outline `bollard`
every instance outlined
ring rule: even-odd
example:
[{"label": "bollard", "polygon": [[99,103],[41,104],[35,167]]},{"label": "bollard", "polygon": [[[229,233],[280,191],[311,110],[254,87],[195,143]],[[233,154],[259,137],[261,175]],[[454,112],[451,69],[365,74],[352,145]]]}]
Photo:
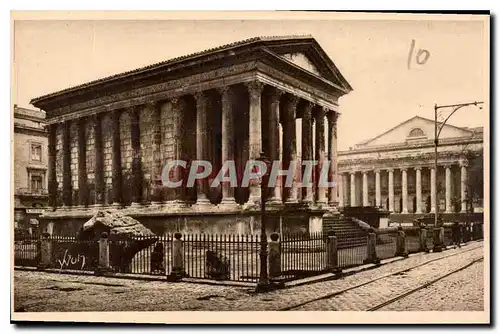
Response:
[{"label": "bollard", "polygon": [[444,244],[444,227],[434,227],[433,232],[433,244],[434,242],[433,252],[440,252],[447,248]]},{"label": "bollard", "polygon": [[52,261],[51,256],[52,258],[52,241],[50,238],[50,234],[48,233],[43,233],[41,237],[40,244],[40,260],[38,265],[38,269],[42,270],[47,268],[50,267]]},{"label": "bollard", "polygon": [[172,269],[171,274],[167,276],[167,280],[172,282],[179,281],[186,276],[184,265],[184,251],[183,247],[182,234],[177,231],[174,235],[172,254]]},{"label": "bollard", "polygon": [[269,261],[269,279],[270,283],[276,285],[281,286],[285,284],[282,278],[281,265],[281,243],[279,240],[279,234],[275,232],[270,235],[271,240],[268,245],[269,247],[268,259]]},{"label": "bollard", "polygon": [[112,271],[110,265],[109,246],[109,242],[108,233],[104,232],[103,232],[98,242],[99,251],[98,266],[94,273],[97,275],[103,275],[110,274]]},{"label": "bollard", "polygon": [[326,248],[327,246],[326,253],[326,270],[333,273],[337,275],[341,273],[341,270],[338,265],[338,240],[333,231],[329,231],[328,234]]},{"label": "bollard", "polygon": [[400,225],[398,228],[396,239],[396,252],[395,256],[399,256],[408,257],[408,253],[406,247],[406,238],[405,233],[402,227]]},{"label": "bollard", "polygon": [[367,257],[364,261],[365,264],[372,263],[379,264],[381,260],[377,258],[376,249],[376,234],[374,229],[370,227],[367,237]]},{"label": "bollard", "polygon": [[420,240],[419,238],[420,243],[419,250],[421,252],[429,252],[429,250],[427,246],[427,234],[428,232],[426,227],[424,226],[425,227],[420,227],[419,234]]}]

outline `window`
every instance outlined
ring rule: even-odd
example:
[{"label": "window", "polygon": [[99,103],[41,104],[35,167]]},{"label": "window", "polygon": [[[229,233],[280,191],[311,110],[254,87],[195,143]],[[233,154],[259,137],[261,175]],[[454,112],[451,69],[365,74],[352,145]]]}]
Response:
[{"label": "window", "polygon": [[415,128],[411,130],[409,134],[409,137],[424,137],[425,135],[422,129],[418,128]]},{"label": "window", "polygon": [[41,190],[43,187],[43,180],[42,176],[38,175],[32,175],[31,178],[31,190]]},{"label": "window", "polygon": [[42,160],[42,148],[41,144],[36,143],[32,143],[31,146],[31,160],[41,162]]}]

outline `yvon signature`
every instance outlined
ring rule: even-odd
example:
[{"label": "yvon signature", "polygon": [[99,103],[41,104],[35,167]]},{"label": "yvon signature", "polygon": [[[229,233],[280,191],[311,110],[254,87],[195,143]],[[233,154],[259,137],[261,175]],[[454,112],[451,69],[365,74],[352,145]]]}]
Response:
[{"label": "yvon signature", "polygon": [[86,262],[86,258],[83,254],[79,254],[75,257],[70,254],[68,254],[68,250],[66,249],[62,260],[57,260],[60,266],[60,271],[66,267],[70,266],[71,265],[76,265],[77,263],[81,263],[81,270],[83,270],[85,266]]}]

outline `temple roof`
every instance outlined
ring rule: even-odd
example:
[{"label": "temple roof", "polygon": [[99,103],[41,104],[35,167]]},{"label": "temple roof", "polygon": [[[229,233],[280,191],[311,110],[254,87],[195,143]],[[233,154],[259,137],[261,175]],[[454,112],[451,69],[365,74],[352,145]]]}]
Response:
[{"label": "temple roof", "polygon": [[198,61],[202,61],[207,57],[218,54],[224,54],[231,55],[232,50],[257,46],[275,51],[279,49],[283,56],[283,47],[297,47],[306,48],[308,53],[313,56],[315,62],[327,71],[328,76],[335,79],[342,89],[346,91],[351,91],[352,87],[342,75],[333,62],[315,39],[309,35],[292,35],[288,36],[265,36],[255,37],[227,44],[202,51],[174,58],[129,71],[124,72],[88,82],[86,83],[32,99],[30,103],[36,106],[42,101],[85,89],[91,88],[125,79],[131,79],[138,75],[152,73],[159,70],[169,71],[170,67],[178,64]]}]

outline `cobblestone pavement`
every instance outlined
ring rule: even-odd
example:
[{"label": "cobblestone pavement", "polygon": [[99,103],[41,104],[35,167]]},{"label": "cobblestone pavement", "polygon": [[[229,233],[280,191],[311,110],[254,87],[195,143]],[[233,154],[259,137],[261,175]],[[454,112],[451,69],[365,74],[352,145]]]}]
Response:
[{"label": "cobblestone pavement", "polygon": [[[14,310],[32,312],[41,311],[137,311],[200,310],[279,310],[289,308],[321,297],[326,295],[408,269],[417,265],[423,265],[400,275],[394,275],[377,283],[354,289],[333,298],[315,301],[304,305],[293,310],[360,310],[368,308],[400,293],[459,268],[483,256],[482,242],[472,242],[460,249],[450,250],[440,253],[416,254],[402,260],[334,280],[304,285],[258,295],[254,294],[252,288],[215,286],[202,284],[143,281],[105,277],[66,275],[61,274],[21,271],[14,271]],[[431,285],[426,289],[387,306],[382,310],[407,310],[406,303],[409,309],[441,309],[452,310],[466,308],[477,310],[482,309],[483,279],[483,261]],[[456,286],[467,285],[467,289],[457,289]],[[432,259],[436,261],[424,264]]]}]

